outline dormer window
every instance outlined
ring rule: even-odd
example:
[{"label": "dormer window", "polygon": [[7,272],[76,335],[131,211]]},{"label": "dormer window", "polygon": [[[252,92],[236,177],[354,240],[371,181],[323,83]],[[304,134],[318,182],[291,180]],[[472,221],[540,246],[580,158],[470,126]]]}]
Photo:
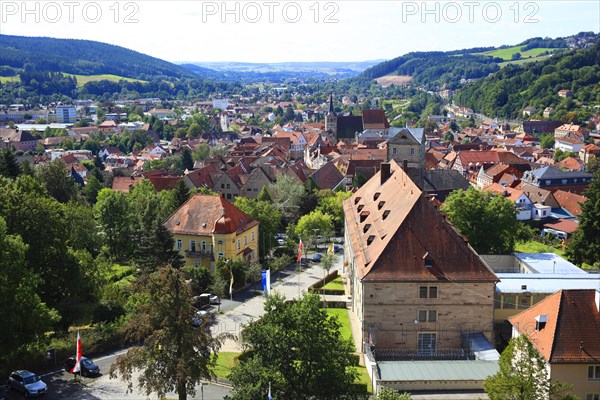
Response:
[{"label": "dormer window", "polygon": [[370,229],[371,225],[372,224],[365,224],[364,228],[363,229],[363,233],[365,233]]},{"label": "dormer window", "polygon": [[382,209],[385,204],[385,201],[380,201],[378,204],[378,210]]},{"label": "dormer window", "polygon": [[360,204],[362,205],[359,205],[357,208],[357,212],[359,213],[363,210],[364,206],[364,205]]},{"label": "dormer window", "polygon": [[539,315],[535,317],[536,325],[536,331],[540,331],[545,328],[547,321],[548,316],[546,315]]},{"label": "dormer window", "polygon": [[384,220],[389,216],[390,212],[390,210],[385,210],[383,214],[383,220]]},{"label": "dormer window", "polygon": [[374,235],[370,235],[367,239],[367,246],[368,246],[374,241],[375,237]]},{"label": "dormer window", "polygon": [[376,192],[373,197],[374,202],[375,201],[379,198],[381,193],[380,192]]},{"label": "dormer window", "polygon": [[356,197],[354,201],[355,205],[359,203],[361,199],[361,197],[359,196],[357,197]]},{"label": "dormer window", "polygon": [[371,213],[368,211],[364,211],[360,213],[360,222],[363,223],[369,215]]}]

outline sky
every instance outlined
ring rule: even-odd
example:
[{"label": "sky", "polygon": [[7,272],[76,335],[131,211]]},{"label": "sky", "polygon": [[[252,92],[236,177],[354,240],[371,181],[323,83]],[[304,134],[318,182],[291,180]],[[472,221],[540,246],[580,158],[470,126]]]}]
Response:
[{"label": "sky", "polygon": [[234,61],[255,62],[318,61],[357,61],[390,59],[412,51],[447,50],[518,43],[530,37],[554,37],[571,35],[581,31],[600,32],[600,1],[552,0],[522,1],[513,0],[433,1],[377,1],[355,0],[319,1],[315,0],[215,1],[189,0],[185,1],[147,0],[127,1],[107,0],[21,1],[1,0],[0,5],[0,33],[12,35],[41,36],[95,40],[121,46],[173,62]]}]

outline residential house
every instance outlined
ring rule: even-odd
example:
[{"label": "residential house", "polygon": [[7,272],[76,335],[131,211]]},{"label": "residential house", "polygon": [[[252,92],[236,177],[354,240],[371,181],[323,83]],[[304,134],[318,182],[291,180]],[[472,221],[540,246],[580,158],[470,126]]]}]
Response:
[{"label": "residential house", "polygon": [[529,116],[529,117],[533,115],[537,112],[537,109],[535,107],[531,106],[528,106],[523,109],[522,114],[525,118],[525,116]]},{"label": "residential house", "polygon": [[496,183],[494,183],[484,188],[484,191],[490,191],[506,198],[514,204],[517,212],[516,217],[519,221],[532,219],[532,210],[533,204],[523,191]]},{"label": "residential house", "polygon": [[211,179],[213,183],[212,191],[221,193],[228,200],[233,200],[240,195],[241,189],[242,184],[237,173],[231,169],[225,172],[218,172],[211,175]]},{"label": "residential house", "polygon": [[560,149],[565,152],[573,152],[578,153],[584,145],[582,141],[578,139],[570,137],[558,137],[555,139],[555,143],[554,147],[556,150]]},{"label": "residential house", "polygon": [[513,327],[513,336],[525,335],[529,341],[544,359],[551,380],[573,385],[572,393],[582,399],[593,400],[600,398],[600,291],[592,289],[572,290],[561,290],[509,319]]},{"label": "residential house", "polygon": [[387,161],[393,160],[401,165],[406,161],[408,167],[420,170],[424,170],[424,163],[426,148],[426,142],[423,128],[402,128],[399,132],[392,137],[388,138],[387,145]]},{"label": "residential house", "polygon": [[586,197],[578,194],[562,190],[555,190],[553,195],[557,202],[559,206],[566,210],[571,215],[576,218],[581,214],[581,204],[587,201]]},{"label": "residential house", "polygon": [[488,340],[492,340],[493,296],[497,278],[467,242],[434,206],[429,196],[423,193],[395,161],[381,164],[381,170],[344,202],[345,228],[345,265],[349,276],[352,299],[352,312],[360,324],[358,341],[362,353],[368,345],[383,349],[402,349],[420,354],[441,354],[447,349],[461,348],[462,334],[482,331]]},{"label": "residential house", "polygon": [[310,182],[311,189],[321,190],[325,190],[327,189],[332,190],[345,189],[345,181],[344,176],[338,169],[334,163],[330,161],[311,174],[307,182]]},{"label": "residential house", "polygon": [[195,194],[176,210],[164,223],[165,227],[173,234],[175,241],[175,247],[185,259],[186,265],[207,267],[211,270],[214,266],[214,261],[220,258],[235,259],[244,259],[251,263],[257,263],[259,252],[259,237],[258,233],[259,223],[227,201],[222,195],[214,196],[209,195]]},{"label": "residential house", "polygon": [[572,93],[570,90],[567,89],[563,89],[558,91],[558,96],[564,98],[569,97],[573,94]]},{"label": "residential house", "polygon": [[157,118],[161,119],[171,117],[175,117],[176,113],[174,111],[167,109],[159,109],[155,108],[146,113]]},{"label": "residential house", "polygon": [[591,158],[600,156],[600,148],[598,145],[594,144],[587,144],[580,149],[579,154],[579,158],[587,165],[589,162]]},{"label": "residential house", "polygon": [[554,109],[551,107],[546,107],[543,111],[543,117],[546,118],[550,118],[554,113]]},{"label": "residential house", "polygon": [[569,190],[576,193],[581,193],[586,190],[592,178],[592,174],[584,172],[567,171],[563,171],[558,168],[551,166],[546,166],[533,170],[524,172],[521,184],[523,192],[534,191],[540,188],[552,191],[560,189],[565,190]]},{"label": "residential house", "polygon": [[585,164],[580,160],[576,158],[572,157],[566,157],[556,165],[562,170],[573,171],[581,171],[581,172],[585,171]]},{"label": "residential house", "polygon": [[77,117],[76,110],[75,106],[63,106],[56,106],[55,111],[56,122],[61,123],[73,123],[77,122]]},{"label": "residential house", "polygon": [[554,129],[554,134],[555,138],[561,138],[568,137],[583,140],[585,137],[586,130],[582,126],[573,124],[564,124]]},{"label": "residential house", "polygon": [[38,139],[36,139],[31,135],[29,131],[9,128],[0,128],[0,147],[5,148],[9,148],[13,147],[17,150],[25,151],[31,151],[35,150],[38,143]]},{"label": "residential house", "polygon": [[[247,198],[252,199],[256,199],[258,195],[263,187],[267,187],[274,182],[267,173],[262,167],[257,167],[252,170],[252,172],[244,177],[242,186],[240,191],[240,195]],[[269,167],[265,165],[265,169]]]}]

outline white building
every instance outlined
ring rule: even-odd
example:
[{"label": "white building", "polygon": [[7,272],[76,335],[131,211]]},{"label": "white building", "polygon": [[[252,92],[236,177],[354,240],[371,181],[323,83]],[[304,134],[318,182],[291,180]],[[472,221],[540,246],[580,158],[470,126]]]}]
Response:
[{"label": "white building", "polygon": [[76,110],[75,106],[57,106],[55,110],[56,122],[61,123],[73,123],[77,122],[77,117]]}]

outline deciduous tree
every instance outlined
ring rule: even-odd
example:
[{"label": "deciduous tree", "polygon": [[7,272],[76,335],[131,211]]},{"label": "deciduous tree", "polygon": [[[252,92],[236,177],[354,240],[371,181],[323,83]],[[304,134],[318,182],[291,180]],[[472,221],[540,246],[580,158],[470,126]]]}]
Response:
[{"label": "deciduous tree", "polygon": [[567,247],[567,256],[574,262],[578,264],[584,262],[592,265],[600,260],[600,170],[596,171],[588,189],[585,194],[588,200],[581,205],[582,212],[579,218],[579,224],[578,228],[574,233]]},{"label": "deciduous tree", "polygon": [[259,241],[260,257],[264,258],[277,243],[274,238],[276,233],[279,231],[281,224],[282,216],[278,209],[268,202],[250,199],[243,197],[237,197],[234,205],[244,212],[260,222],[259,229]]}]

